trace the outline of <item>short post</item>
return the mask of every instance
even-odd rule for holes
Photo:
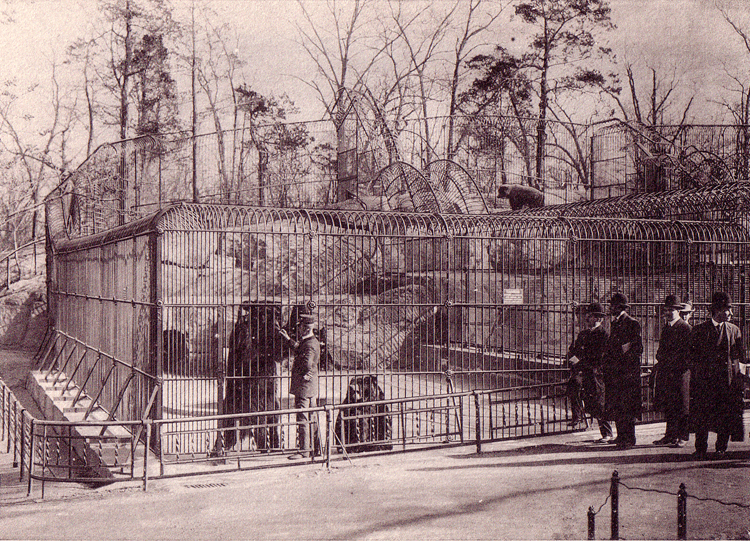
[[[145,420],[145,426],[146,438],[144,450],[143,469],[143,491],[146,492],[148,488],[149,468],[148,462],[151,440],[151,435],[152,429],[151,420]],[[134,451],[131,457],[134,463]],[[134,448],[137,447],[137,441]]]
[[[587,539],[591,540],[595,539],[595,518],[596,514],[594,510],[593,506],[590,506],[588,510],[588,535]]]
[[[611,498],[611,539],[615,540],[619,539],[619,475],[616,470],[612,473],[610,494]]]
[[[34,435],[35,427],[35,420],[32,416],[30,423],[31,423],[30,430],[29,456],[28,473],[27,497],[31,496],[32,488],[32,480],[34,471],[35,443]]]
[[[685,484],[681,483],[678,491],[677,502],[677,510],[678,514],[677,519],[677,538],[681,540],[687,539],[687,520],[686,511],[687,493]]]
[[[325,405],[326,425],[326,438],[327,442],[326,447],[326,466],[329,471],[330,469],[331,455],[332,451],[333,443],[334,420],[333,406],[328,404]]]
[[[476,417],[475,425],[476,433],[476,452],[481,454],[481,420],[479,398],[479,394],[475,389],[472,393],[474,397]]]
[[[19,459],[15,464],[14,462],[14,467],[20,466],[19,471],[19,482],[23,481],[24,467],[24,456],[26,451],[25,446],[26,439],[25,436],[25,419],[26,409],[22,409],[21,414],[20,444],[20,454]]]

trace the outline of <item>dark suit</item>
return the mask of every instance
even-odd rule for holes
[[[654,368],[655,386],[655,408],[664,412],[666,423],[665,438],[674,439],[689,440],[689,430],[688,421],[690,394],[690,338],[691,326],[682,319],[677,319],[672,325],[666,324],[662,330],[656,355],[657,363]]]
[[[738,363],[745,363],[744,346],[739,328],[731,323],[724,323],[724,330],[720,332],[711,319],[694,327],[690,337],[690,351],[692,363],[690,420],[691,428],[696,434],[696,452],[706,452],[708,431],[717,432],[716,451],[725,451],[730,437],[734,441],[742,441],[744,437],[742,417],[743,409],[742,396],[745,378],[740,372]]]
[[[301,339],[295,350],[295,356],[292,368],[290,387],[290,394],[295,395],[295,408],[308,408],[311,404],[311,398],[318,395],[318,368],[320,357],[320,344],[316,336],[312,335],[306,338]],[[301,452],[306,453],[310,451],[309,412],[298,412],[297,416],[298,432],[298,444]],[[307,374],[308,380],[304,379]]]
[[[574,423],[581,420],[587,412],[598,421],[602,437],[612,437],[612,430],[610,424],[604,419],[605,393],[605,388],[602,369],[602,357],[607,338],[607,334],[603,326],[599,324],[596,328],[582,330],[568,350],[568,359],[574,356],[578,358],[579,362],[571,366],[571,376],[568,382],[567,391],[571,403]]]
[[[641,399],[640,366],[643,347],[640,323],[628,314],[624,313],[611,323],[610,334],[605,345],[603,360],[606,406],[606,411],[608,418],[615,421],[617,430],[617,442],[627,445],[635,445],[635,421],[640,418],[642,407]],[[623,344],[631,344],[627,352],[622,351]]]

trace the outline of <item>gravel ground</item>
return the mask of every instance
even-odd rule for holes
[[[586,539],[588,509],[593,506],[596,514],[596,538],[610,538],[610,480],[615,469],[620,477],[619,495],[620,535],[621,539],[675,539],[677,535],[677,492],[681,482],[687,487],[687,531],[689,539],[750,539],[750,442],[731,443],[726,459],[694,461],[692,441],[683,449],[658,448],[648,444],[663,434],[663,422],[637,427],[638,446],[625,452],[594,443],[598,430],[483,445],[481,454],[471,445],[407,453],[355,457],[334,462],[328,471],[323,464],[295,464],[280,468],[152,480],[146,493],[138,484],[117,484],[93,489],[80,485],[47,484],[44,501],[36,488],[29,499],[3,443],[0,450],[0,539],[473,539]],[[0,372],[9,385],[22,365],[18,352],[0,352]]]

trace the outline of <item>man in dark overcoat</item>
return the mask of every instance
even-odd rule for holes
[[[320,357],[320,344],[314,333],[314,316],[310,314],[299,314],[296,328],[298,337],[298,341],[292,341],[288,334],[284,330],[279,328],[280,335],[290,341],[294,352],[294,360],[292,365],[290,387],[289,391],[295,398],[295,408],[302,409],[311,407],[311,399],[318,395],[318,369]],[[305,411],[299,411],[296,415],[299,452],[289,456],[289,459],[299,459],[309,457],[311,452],[310,423],[310,413]]]
[[[617,436],[614,442],[620,448],[628,448],[636,445],[635,422],[640,418],[642,407],[641,396],[640,373],[641,356],[643,351],[641,324],[628,314],[629,305],[627,298],[623,293],[615,293],[610,300],[610,313],[613,318],[610,327],[610,335],[606,342],[603,357],[604,378],[606,394],[605,401],[608,418],[615,422]]]
[[[657,362],[653,369],[652,378],[655,394],[655,408],[664,412],[666,424],[665,436],[653,442],[656,445],[668,445],[681,448],[689,438],[689,428],[688,421],[690,394],[690,339],[691,326],[680,316],[685,307],[674,295],[668,295],[662,307],[665,323],[662,329],[656,354]]]
[[[701,460],[706,457],[708,432],[716,432],[717,436],[715,447],[718,457],[725,455],[730,438],[734,441],[744,440],[743,419],[743,393],[745,378],[745,352],[740,329],[730,322],[732,315],[732,305],[729,295],[723,292],[714,292],[710,306],[711,318],[695,327],[691,333],[690,352],[692,362],[690,422],[692,431],[696,433],[695,456]]]
[[[570,424],[574,427],[583,420],[586,412],[597,420],[602,438],[597,443],[609,443],[612,439],[612,429],[610,423],[604,418],[605,390],[602,368],[602,357],[606,341],[608,336],[602,324],[605,315],[604,310],[600,303],[592,303],[586,307],[585,319],[587,328],[580,332],[568,351],[567,357],[571,367],[571,375],[567,387],[567,392],[572,408],[572,420]]]

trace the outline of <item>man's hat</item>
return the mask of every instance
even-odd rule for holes
[[[605,316],[605,312],[601,304],[597,302],[595,302],[588,305],[586,309],[586,315],[602,316],[601,317]]]
[[[692,313],[695,311],[691,302],[687,301],[688,302],[682,303],[682,307],[680,308],[680,312],[685,313]]]
[[[715,292],[712,296],[711,305],[710,307],[713,312],[713,310],[722,311],[731,308],[732,305],[731,300],[728,294],[724,292]]]
[[[663,308],[671,310],[676,310],[681,311],[685,305],[677,301],[676,295],[667,295],[663,304]]]
[[[629,306],[627,297],[623,294],[618,292],[618,293],[613,294],[610,300],[609,304],[612,306],[630,307]]]
[[[298,323],[310,324],[314,324],[315,323],[315,319],[314,315],[310,314],[299,314],[297,320],[298,318]]]

